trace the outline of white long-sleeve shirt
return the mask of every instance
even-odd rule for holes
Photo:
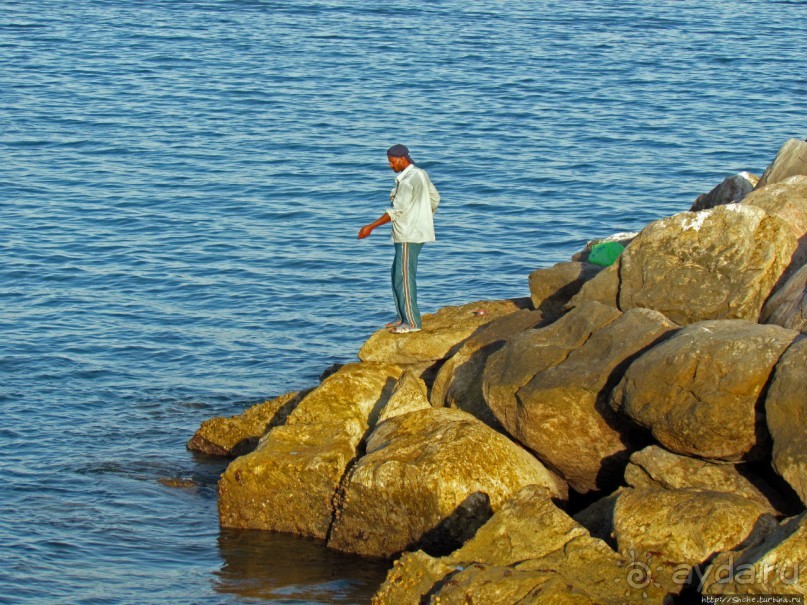
[[[411,164],[402,171],[396,175],[396,184],[391,193],[391,206],[386,212],[391,217],[393,241],[397,243],[421,243],[435,241],[435,235],[433,221],[433,215],[439,205],[440,197],[438,192],[430,180],[426,171]]]

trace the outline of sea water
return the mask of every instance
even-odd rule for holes
[[[424,248],[418,277],[422,312],[477,300],[527,296],[529,271],[567,259],[590,239],[641,228],[652,220],[688,209],[697,196],[742,169],[760,174],[787,138],[807,136],[806,1],[676,1],[339,0],[1,0],[0,13],[0,603],[365,603],[383,578],[388,564],[332,553],[314,541],[270,533],[219,530],[216,512],[216,481],[225,463],[189,454],[184,444],[205,418],[238,413],[252,403],[314,384],[331,363],[353,361],[362,342],[394,314],[388,281],[392,247],[385,228],[358,242],[357,230],[384,213],[393,179],[384,152],[392,143],[407,143],[416,162],[428,171],[444,198],[435,219],[439,241]]]

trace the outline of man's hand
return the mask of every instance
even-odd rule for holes
[[[358,239],[363,239],[369,236],[375,228],[388,223],[391,222],[391,218],[389,214],[385,213],[374,222],[370,224],[363,226],[359,231],[358,235]]]

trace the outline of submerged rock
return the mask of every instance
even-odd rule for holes
[[[187,444],[187,449],[210,455],[230,457],[236,457],[253,451],[261,438],[268,430],[283,423],[299,402],[309,391],[287,393],[268,401],[254,405],[238,415],[230,417],[217,417],[204,421],[201,426]]]
[[[797,493],[803,503],[807,506],[807,338],[801,338],[786,351],[777,365],[773,379],[765,401],[766,421],[773,440],[773,466],[777,473],[783,477]]]
[[[777,326],[761,325],[739,320],[713,320],[690,325],[648,351],[632,363],[611,395],[611,406],[651,431],[658,442],[672,452],[711,459],[731,461],[759,459],[769,453],[769,440],[762,411],[757,403],[780,357],[798,333]]]
[[[159,483],[167,487],[174,488],[183,488],[181,489],[195,488],[201,486],[198,482],[192,479],[177,477],[162,477],[158,479]]]
[[[329,547],[368,556],[389,557],[406,549],[419,548],[448,553],[474,534],[477,528],[514,493],[523,486],[533,484],[544,486],[553,497],[566,499],[566,485],[531,455],[508,439],[465,412],[441,408],[418,411],[395,417],[380,424],[367,441],[367,453],[354,466],[346,478],[343,497],[328,542]]]
[[[564,478],[579,494],[600,490],[616,483],[621,477],[631,449],[628,423],[620,422],[607,404],[608,395],[630,359],[668,332],[676,327],[659,313],[645,309],[635,309],[623,314],[613,308],[597,303],[589,303],[571,311],[557,322],[545,328],[528,331],[513,339],[489,360],[484,373],[484,389],[486,400],[506,430]]]
[[[392,363],[413,371],[430,382],[444,360],[451,356],[459,347],[461,343],[483,326],[498,318],[529,307],[529,298],[497,301],[480,301],[460,306],[443,307],[437,313],[424,315],[422,331],[408,334],[393,334],[385,329],[379,330],[370,337],[361,348],[358,355],[360,360],[369,362]]]
[[[274,428],[263,438],[255,451],[232,461],[219,482],[219,523],[224,527],[274,530],[324,539],[331,524],[333,512],[333,498],[345,472],[358,453],[358,447],[370,426],[370,418],[378,414],[389,398],[402,370],[395,365],[366,363],[346,365],[303,398],[288,418],[286,424]]]

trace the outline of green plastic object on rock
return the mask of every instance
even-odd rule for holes
[[[625,248],[622,244],[612,241],[596,244],[592,246],[587,262],[604,267],[608,267],[614,263]]]

